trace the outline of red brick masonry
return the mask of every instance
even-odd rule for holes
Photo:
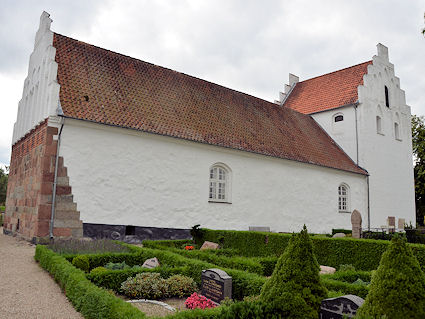
[[[49,127],[46,119],[12,147],[12,152],[7,193],[4,229],[6,233],[18,234],[27,239],[31,240],[49,237],[49,232],[55,164],[57,148],[57,141],[53,140],[53,136],[58,134],[58,129],[54,127]],[[63,158],[59,156],[57,185],[56,208],[53,233],[55,237],[82,237],[82,224],[76,203],[73,202],[73,197],[67,174],[67,169],[63,164]]]

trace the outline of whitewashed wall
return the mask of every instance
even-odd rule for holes
[[[80,121],[67,119],[63,130],[60,155],[64,157],[64,163],[67,167],[74,196],[83,221],[89,223],[122,224],[156,227],[189,228],[196,224],[217,229],[232,229],[247,230],[249,226],[269,226],[276,231],[299,231],[305,223],[312,232],[329,232],[333,228],[351,228],[350,214],[337,212],[337,188],[342,181],[351,187],[351,209],[358,209],[366,221],[366,178],[362,175],[243,152],[151,134]],[[232,169],[232,204],[208,203],[209,167],[218,162],[224,163]]]
[[[364,84],[358,87],[359,104],[357,108],[359,165],[367,170],[370,175],[370,205],[371,227],[376,228],[386,225],[388,216],[405,219],[407,223],[411,222],[415,226],[415,210],[411,131],[411,114],[410,107],[406,104],[404,91],[400,89],[400,80],[394,75],[394,65],[389,62],[388,49],[383,44],[378,44],[378,55],[373,57],[373,64],[368,66],[368,73],[364,77]],[[344,150],[353,160],[357,162],[355,114],[353,105],[311,115]],[[377,114],[382,118],[382,134],[378,134],[376,119]],[[340,113],[344,115],[344,122],[333,123],[333,116]],[[399,122],[400,139],[395,139],[394,122]],[[388,86],[390,107],[386,107],[384,86]]]
[[[394,65],[389,62],[388,49],[384,46],[378,43],[378,55],[373,57],[373,65],[368,66],[368,74],[364,76],[364,85],[359,87],[359,153],[359,165],[366,168],[370,175],[370,181],[371,221],[372,227],[378,227],[386,224],[387,216],[394,216],[398,218],[403,218],[415,225],[414,179],[413,172],[411,130],[411,114],[410,107],[406,104],[404,91],[400,89],[400,79],[394,75]],[[376,115],[382,115],[382,134],[377,134]],[[400,140],[395,139],[394,122],[399,122]],[[390,107],[386,107],[384,85],[388,86]]]
[[[320,125],[351,158],[355,162],[357,162],[356,134],[355,117],[355,113],[354,106],[347,106],[336,109],[312,114],[312,116],[316,122]],[[338,115],[343,115],[344,120],[339,122],[334,122],[334,117]]]
[[[22,138],[40,123],[51,115],[55,115],[59,104],[59,92],[60,86],[57,82],[57,72],[58,66],[55,60],[56,49],[53,46],[53,32],[50,30],[51,20],[48,13],[43,12],[40,18],[40,25],[35,38],[34,50],[31,55],[29,64],[28,73],[24,83],[22,99],[19,101],[17,119],[14,125],[14,129],[12,141],[12,145]]]

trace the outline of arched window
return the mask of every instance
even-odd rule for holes
[[[387,86],[384,86],[385,96],[385,105],[388,107],[390,107],[389,100],[389,91]]]
[[[396,140],[401,140],[400,129],[400,117],[398,113],[396,111],[395,115],[394,124],[394,136]]]
[[[222,164],[215,164],[210,168],[209,177],[209,201],[218,202],[230,202],[230,180],[231,182],[230,169]]]
[[[340,122],[344,120],[344,119],[343,115],[338,115],[334,117],[334,122]]]
[[[394,124],[394,129],[395,135],[395,139],[400,140],[399,124],[397,122],[395,123]]]
[[[378,134],[382,134],[382,120],[380,116],[376,116],[376,126],[377,132]]]
[[[376,117],[376,129],[378,134],[380,134],[384,135],[383,118],[383,112],[380,105],[378,104],[377,108]]]
[[[347,185],[345,184],[341,184],[338,188],[338,210],[341,212],[349,212],[349,189]]]

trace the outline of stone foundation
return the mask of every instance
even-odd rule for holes
[[[144,240],[162,240],[187,239],[191,239],[190,230],[187,229],[163,228],[119,225],[83,223],[84,237],[89,237],[95,239],[105,238],[107,239],[120,240],[129,243],[140,243]]]
[[[49,231],[51,215],[53,186],[57,146],[57,142],[53,137],[59,133],[57,127],[49,126],[47,118],[24,137],[13,145],[8,182],[4,228],[4,234],[18,235],[30,240],[46,239],[50,236]],[[54,237],[81,237],[83,232],[82,225],[76,203],[74,203],[66,167],[64,167],[63,158],[59,156],[56,195],[56,208],[53,233]]]

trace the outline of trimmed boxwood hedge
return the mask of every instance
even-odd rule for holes
[[[157,257],[161,264],[161,268],[180,267],[181,272],[173,272],[192,277],[200,286],[201,282],[201,276],[202,270],[212,268],[217,268],[217,265],[199,260],[186,258],[178,254],[166,250],[135,247],[137,248],[134,253],[118,253],[88,254],[86,255],[89,261],[90,270],[98,267],[103,266],[109,262],[120,262],[124,261],[130,266],[143,264],[144,261],[149,258]],[[235,269],[219,267],[232,276],[232,285],[233,295],[235,299],[240,300],[245,296],[250,295],[257,295],[261,290],[261,288],[265,281],[265,278],[257,274]],[[107,288],[106,279],[102,279],[102,276],[114,276],[112,272],[103,272],[105,273],[90,274],[89,277],[93,282],[102,283]],[[116,283],[121,279],[111,279],[114,282],[109,286],[115,290],[117,286]],[[72,260],[76,255],[67,255],[67,260]],[[125,273],[119,274],[116,276],[124,276]],[[171,270],[165,270],[171,272]]]
[[[236,256],[231,257],[223,256],[213,253],[220,250],[210,250],[206,251],[194,250],[186,250],[179,248],[175,248],[169,245],[162,245],[159,243],[152,241],[144,241],[144,247],[148,247],[171,251],[172,252],[183,256],[187,258],[197,259],[212,263],[219,266],[242,270],[243,270],[261,275],[270,276],[277,261],[277,257],[251,258]]]
[[[351,238],[329,238],[312,236],[314,252],[320,264],[330,266],[337,268],[342,264],[352,264],[357,270],[375,270],[378,266],[383,253],[387,248],[390,242],[382,240],[357,239]],[[291,235],[286,234],[259,232],[239,231],[217,230],[203,229],[203,240],[216,242],[220,239],[223,248],[233,248],[238,250],[240,254],[248,257],[259,256],[278,256],[283,252],[287,245]],[[425,269],[425,246],[420,244],[408,244],[424,271]]]
[[[74,307],[78,311],[87,319],[110,319],[127,318],[131,319],[142,318],[146,318],[145,314],[126,302],[114,296],[105,290],[96,286],[87,279],[83,271],[76,268],[68,261],[64,258],[56,254],[45,246],[37,245],[34,259],[39,262],[41,267],[48,271],[55,279],[59,284]]]

